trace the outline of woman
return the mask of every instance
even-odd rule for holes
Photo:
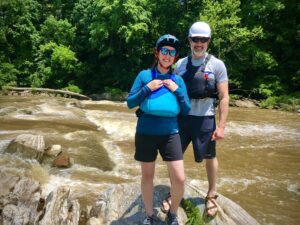
[[[178,225],[177,215],[176,213],[184,192],[184,184],[185,178],[182,152],[180,138],[178,132],[178,127],[177,116],[179,113],[186,115],[190,109],[190,104],[183,79],[172,73],[171,68],[178,56],[179,50],[179,42],[177,38],[171,35],[167,34],[162,36],[156,41],[155,52],[156,64],[150,69],[144,70],[139,73],[134,82],[127,99],[127,104],[129,108],[140,106],[137,123],[135,139],[135,159],[141,163],[141,191],[146,213],[146,217],[142,224],[147,225],[151,225],[155,224],[153,216],[153,181],[155,169],[155,161],[159,150],[160,155],[167,165],[170,177],[171,189],[171,198],[172,204],[168,216],[168,225]]]

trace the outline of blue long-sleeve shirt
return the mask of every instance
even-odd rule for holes
[[[138,134],[155,135],[164,135],[178,133],[178,126],[177,117],[169,117],[155,116],[143,113],[138,117],[136,130]],[[144,100],[147,97],[151,94],[151,89],[147,85],[152,79],[151,69],[147,69],[149,70],[144,70],[139,73],[136,78],[131,89],[127,98],[127,104],[129,108],[133,108],[140,105]],[[190,102],[187,93],[185,84],[183,80],[180,76],[176,75],[174,81],[179,87],[173,92],[177,99],[180,107],[180,114],[187,115],[190,109]],[[156,79],[160,79],[162,80],[171,78],[169,73],[161,74],[156,70]]]

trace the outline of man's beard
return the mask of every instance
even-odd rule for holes
[[[202,51],[196,51],[192,46],[190,47],[193,55],[197,58],[199,58],[205,55],[206,51],[204,48]]]

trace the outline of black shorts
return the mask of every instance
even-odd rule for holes
[[[164,161],[175,161],[183,159],[183,153],[182,151],[180,137],[178,133],[174,134],[166,135],[145,135],[136,133],[135,138],[135,148],[136,148],[134,157],[137,161],[146,162],[152,162],[156,160],[158,153],[158,149],[161,156]]]
[[[216,157],[216,142],[211,140],[212,135],[216,127],[215,122],[215,116],[185,116],[183,117],[179,117],[179,130],[181,141],[183,152],[185,152],[191,141],[193,145],[194,157],[196,162],[201,162],[205,159],[211,159]]]

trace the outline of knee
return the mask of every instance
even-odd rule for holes
[[[142,180],[146,181],[150,181],[154,179],[154,173],[150,172],[145,172],[147,173],[142,173]]]
[[[175,185],[178,187],[184,187],[185,183],[185,176],[183,175],[179,176],[175,176],[173,182],[172,180],[172,185],[174,182],[174,186]]]

